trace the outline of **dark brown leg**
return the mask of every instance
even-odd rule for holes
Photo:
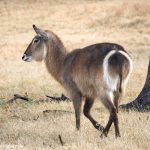
[[[64,85],[70,95],[72,100],[73,100],[73,104],[75,112],[76,123],[76,127],[78,131],[80,128],[80,116],[81,106],[82,98],[82,94],[76,85],[77,84],[73,81],[71,76],[67,75],[64,76],[64,81],[65,85]]]
[[[118,115],[117,117],[118,109],[118,104],[122,96],[122,92],[118,90],[117,92],[114,92],[114,104],[116,108],[116,110],[114,110],[113,114],[114,112],[114,122],[115,132],[116,138],[119,137],[120,137],[120,133],[118,123],[119,125],[118,120]]]
[[[118,113],[118,104],[122,96],[122,92],[119,92],[119,89],[118,91],[114,91],[113,93],[114,97],[114,104],[116,108],[116,112]]]
[[[103,126],[93,119],[93,118],[90,113],[90,111],[93,105],[94,101],[94,99],[90,98],[86,98],[84,106],[84,111],[83,109],[84,114],[91,122],[96,129],[102,132],[103,132],[104,128]]]
[[[120,137],[120,133],[118,124],[118,120],[117,113],[115,108],[114,107],[110,113],[109,121],[108,122],[106,126],[102,135],[100,136],[103,136],[103,133],[107,138],[107,135],[112,124],[112,122],[114,122],[115,132],[116,139],[118,137]]]
[[[106,137],[112,124],[114,121],[115,133],[116,137],[119,137],[120,135],[118,124],[118,116],[117,118],[118,104],[119,94],[117,93],[113,93],[114,95],[114,100],[112,98],[112,100],[111,100],[112,97],[109,96],[110,92],[107,96],[107,94],[102,97],[101,99],[106,108],[109,110],[110,114],[110,116],[107,124],[101,136],[105,135]],[[113,105],[112,101],[113,100],[114,102],[114,103]]]
[[[108,122],[101,136],[103,136],[103,134],[107,137],[109,130],[112,124],[113,120],[112,116],[110,115]]]
[[[112,124],[112,122],[114,122],[115,132],[116,139],[118,137],[120,137],[120,133],[118,123],[118,119],[116,109],[113,109],[110,115],[109,120],[104,130],[104,133],[103,133],[106,137]]]
[[[80,115],[81,109],[82,99],[82,95],[79,93],[77,93],[72,97],[74,109],[75,111],[76,125],[77,130],[81,129],[80,128]]]
[[[118,100],[116,100],[115,99],[114,104],[116,108],[116,113],[118,113]]]
[[[119,137],[121,137],[120,134],[118,123],[118,118],[116,110],[114,110],[113,114],[114,112],[113,118],[114,116],[114,120],[115,134],[116,138]]]

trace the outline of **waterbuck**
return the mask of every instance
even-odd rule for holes
[[[116,137],[119,137],[120,135],[118,124],[118,119],[117,115],[118,109],[118,103],[124,91],[127,82],[129,77],[132,70],[132,61],[130,57],[123,47],[117,44],[111,43],[103,43],[91,45],[81,49],[77,49],[71,52],[67,52],[63,44],[57,35],[50,31],[40,29],[33,25],[33,28],[37,34],[33,39],[27,48],[22,58],[25,61],[30,62],[33,60],[40,61],[44,60],[48,71],[68,92],[70,95],[70,97],[73,101],[73,105],[75,110],[76,124],[76,128],[79,129],[80,127],[80,118],[81,104],[84,98],[85,101],[83,113],[89,119],[95,128],[101,131],[103,135],[107,136],[109,130],[113,122],[114,124]],[[110,114],[108,122],[105,128],[94,119],[90,113],[90,111],[96,98],[100,99],[101,101],[108,110]]]

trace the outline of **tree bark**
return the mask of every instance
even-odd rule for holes
[[[142,90],[136,99],[131,102],[130,102],[126,104],[120,105],[119,107],[126,110],[130,110],[131,109],[136,110],[142,112],[147,110],[147,111],[149,110],[150,112],[150,59],[149,57],[149,62],[147,76],[144,86]]]

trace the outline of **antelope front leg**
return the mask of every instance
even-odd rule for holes
[[[80,128],[80,117],[81,109],[82,97],[80,93],[77,93],[72,97],[74,109],[75,111],[76,125],[76,129],[79,130]]]

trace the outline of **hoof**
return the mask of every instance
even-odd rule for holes
[[[103,132],[104,131],[104,127],[98,123],[96,123],[95,128],[100,131]]]
[[[118,133],[117,135],[116,133],[116,137],[115,135],[116,139],[121,137],[120,133]]]
[[[107,133],[104,131],[103,131],[100,137],[103,138],[104,136],[107,137]]]

